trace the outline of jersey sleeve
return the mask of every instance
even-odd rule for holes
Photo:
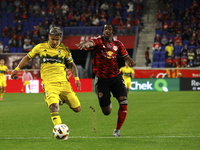
[[[29,58],[33,58],[37,55],[39,54],[39,47],[40,45],[39,44],[35,46],[27,55]]]
[[[119,56],[120,54],[123,58],[124,57],[128,56],[128,53],[124,45],[121,41],[117,41],[118,48],[119,52]]]
[[[94,46],[96,46],[102,43],[99,41],[101,40],[101,36],[97,36],[99,37],[94,37],[89,40],[89,41],[93,42]]]
[[[66,54],[65,58],[67,63],[69,63],[73,62],[72,54],[71,53],[68,47],[65,46],[66,50]]]

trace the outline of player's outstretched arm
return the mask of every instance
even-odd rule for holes
[[[12,71],[11,78],[13,79],[17,74],[19,70],[23,67],[29,62],[30,58],[26,55],[27,56],[24,56],[18,65],[15,69],[15,70]]]
[[[74,77],[75,81],[75,83],[78,89],[81,90],[81,83],[78,76],[78,71],[75,63],[74,62],[70,62],[72,63],[69,63],[69,66]]]
[[[87,50],[89,48],[94,46],[94,43],[90,41],[86,41],[78,44],[75,45],[81,50]]]

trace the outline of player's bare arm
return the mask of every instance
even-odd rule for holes
[[[68,64],[70,65],[69,66],[73,75],[75,79],[75,83],[78,89],[81,90],[81,83],[78,76],[78,71],[76,66],[74,62],[72,62]]]
[[[15,69],[15,70],[12,71],[11,78],[13,79],[17,74],[19,70],[27,64],[30,60],[30,59],[27,55],[24,57],[23,58]]]
[[[90,41],[86,41],[78,44],[75,45],[81,50],[87,50],[89,48],[94,46],[94,43]]]
[[[129,56],[125,56],[127,57],[124,57],[125,62],[131,67],[134,67],[136,64],[133,59]]]

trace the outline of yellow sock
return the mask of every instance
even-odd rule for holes
[[[60,117],[59,112],[52,112],[51,115],[51,119],[54,125],[54,126],[58,124],[62,124],[62,121]]]
[[[0,98],[3,98],[3,93],[0,93]]]

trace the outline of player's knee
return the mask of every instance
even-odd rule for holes
[[[118,100],[120,105],[128,105],[128,101],[126,97],[124,99],[120,99]]]
[[[107,116],[112,112],[109,111],[103,111],[103,114]]]
[[[59,105],[56,103],[54,103],[49,106],[50,112],[58,112],[59,110]]]
[[[116,99],[120,102],[126,100],[127,100],[127,96],[121,96]]]
[[[108,116],[111,112],[111,107],[107,106],[109,107],[103,107],[101,108],[104,115]]]
[[[79,106],[75,108],[73,108],[71,109],[75,112],[80,112],[81,110],[81,106]]]

